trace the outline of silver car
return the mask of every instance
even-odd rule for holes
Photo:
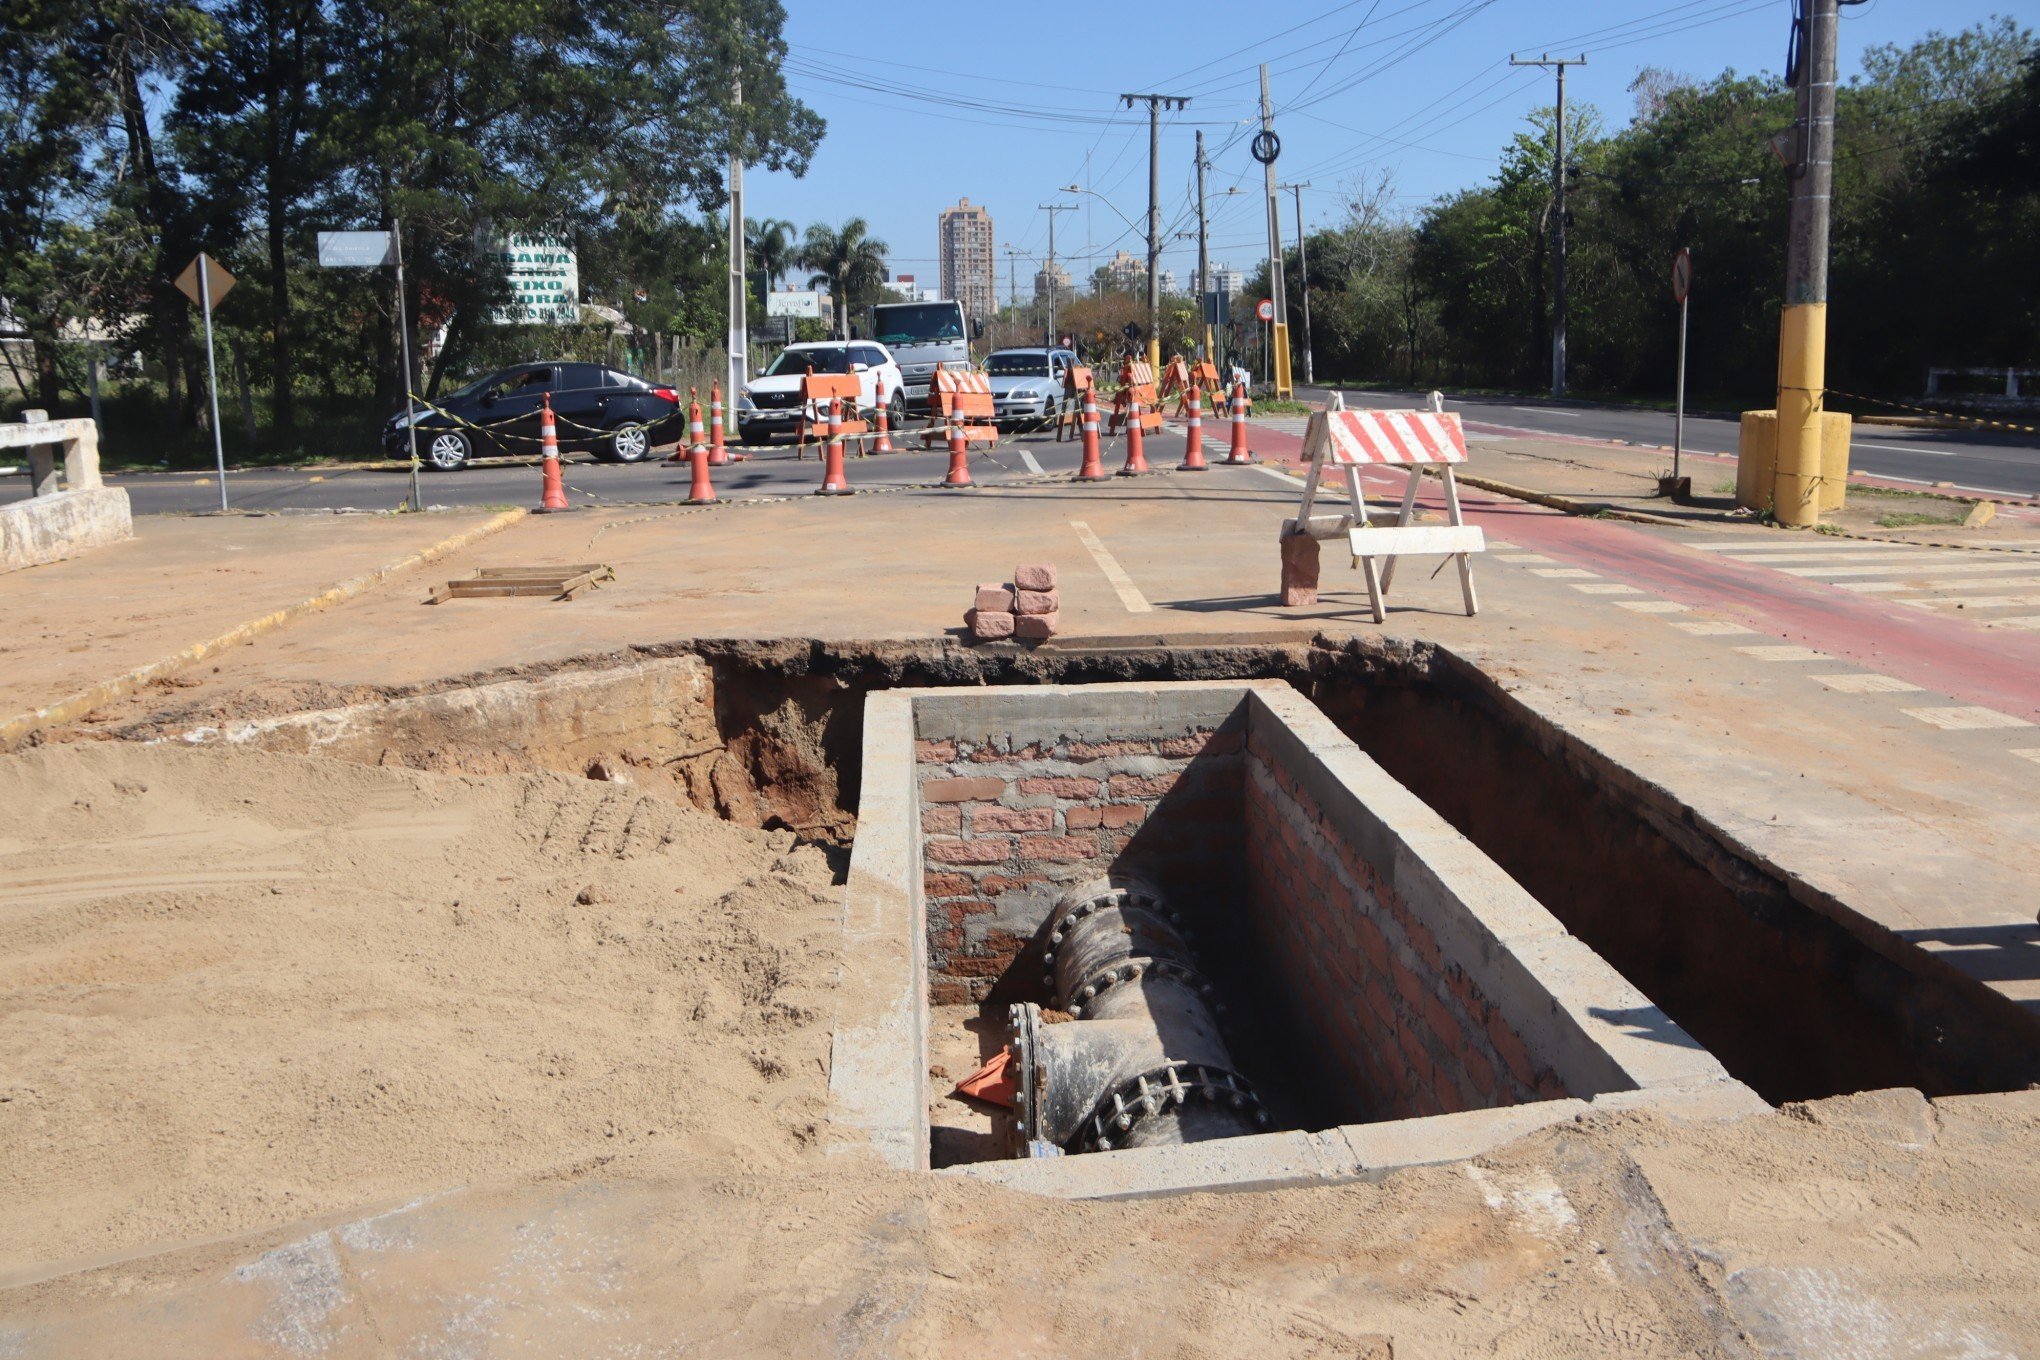
[[[1043,424],[1053,417],[1064,391],[1065,373],[1079,361],[1073,351],[1047,348],[1008,348],[991,353],[985,366],[993,399],[995,424]]]

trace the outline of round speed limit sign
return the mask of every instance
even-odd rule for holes
[[[1674,257],[1672,269],[1672,290],[1675,301],[1682,304],[1686,302],[1689,295],[1692,278],[1692,263],[1689,249],[1681,248]]]
[[[1263,299],[1257,304],[1255,314],[1260,321],[1267,322],[1274,320],[1274,309],[1272,299]]]

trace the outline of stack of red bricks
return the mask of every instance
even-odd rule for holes
[[[1052,564],[1023,564],[1016,567],[1012,584],[980,584],[976,589],[974,606],[966,612],[965,621],[976,640],[1014,639],[1037,641],[1053,637],[1060,617],[1056,567]]]

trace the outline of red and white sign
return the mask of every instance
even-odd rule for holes
[[[1274,308],[1272,299],[1263,299],[1256,306],[1256,318],[1263,322],[1271,322],[1274,318]]]
[[[1690,252],[1687,248],[1681,248],[1674,257],[1672,272],[1672,290],[1675,301],[1684,304],[1688,299],[1692,278],[1692,262]]]
[[[1334,463],[1396,465],[1456,463],[1466,461],[1467,453],[1459,414],[1418,410],[1334,410],[1323,413],[1328,456]]]

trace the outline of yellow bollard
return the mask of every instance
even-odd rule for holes
[[[1777,420],[1777,455],[1773,483],[1773,509],[1779,523],[1799,528],[1818,525],[1823,477],[1821,417],[1824,399],[1825,302],[1787,305],[1782,311]]]

